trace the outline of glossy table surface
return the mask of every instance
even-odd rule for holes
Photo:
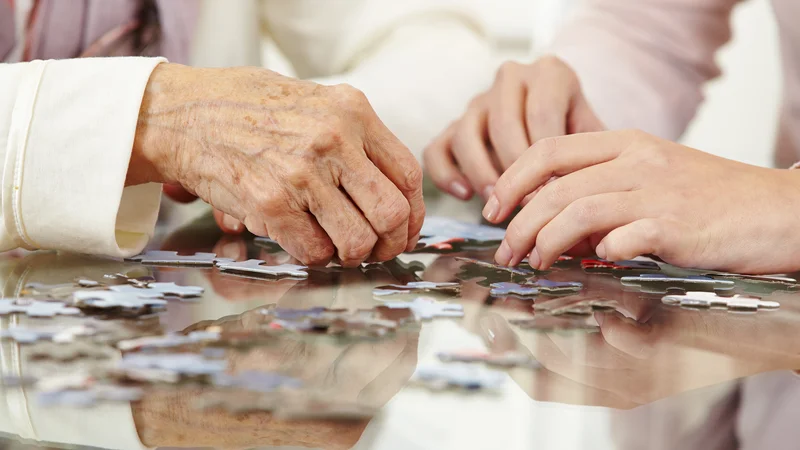
[[[447,300],[464,305],[464,318],[439,319],[406,328],[379,340],[333,340],[326,337],[288,336],[273,344],[228,351],[226,358],[232,371],[280,371],[347,400],[379,408],[378,414],[369,421],[280,421],[265,413],[233,414],[217,410],[199,411],[194,402],[207,388],[192,386],[148,392],[143,401],[86,408],[42,407],[26,389],[3,385],[0,397],[0,442],[7,447],[59,447],[142,448],[165,447],[421,449],[520,449],[524,448],[637,449],[796,448],[800,432],[800,379],[792,370],[800,368],[800,292],[776,291],[757,284],[737,283],[737,292],[757,294],[782,303],[779,310],[751,314],[690,310],[662,304],[661,296],[623,287],[614,275],[588,273],[573,261],[544,276],[549,280],[583,282],[582,298],[616,300],[616,311],[595,313],[584,320],[596,328],[588,331],[542,332],[520,329],[508,320],[531,317],[534,302],[513,297],[491,298],[487,280],[464,275],[456,255],[425,254],[403,255],[400,261],[360,269],[311,271],[308,280],[261,281],[226,275],[210,269],[152,268],[136,264],[49,253],[6,254],[0,261],[0,278],[6,298],[13,298],[27,283],[64,284],[79,276],[98,279],[109,273],[151,274],[160,280],[205,287],[206,293],[199,302],[170,302],[165,312],[136,326],[141,334],[195,330],[218,324],[224,330],[246,330],[254,324],[254,312],[267,304],[290,308],[374,308],[372,290],[376,286],[420,280],[463,282],[461,296]],[[437,352],[457,349],[522,352],[534,356],[544,367],[540,369],[508,369],[505,382],[496,392],[435,392],[409,383],[418,365],[436,362]],[[161,235],[154,246],[183,252],[210,251],[235,259],[258,258],[274,263],[291,261],[287,254],[257,246],[249,239],[220,236],[207,218]],[[59,363],[27,361],[25,346],[3,341],[2,372],[35,376],[79,370],[90,362]],[[40,323],[24,316],[0,317],[0,330]],[[491,262],[493,250],[466,255]],[[417,272],[407,266],[410,261],[420,261],[426,268]],[[502,281],[502,276],[490,275],[488,281]],[[80,318],[57,318],[52,321],[75,321]]]

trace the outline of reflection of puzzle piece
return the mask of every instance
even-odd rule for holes
[[[661,271],[660,265],[652,261],[645,261],[633,260],[612,262],[610,261],[595,259],[582,259],[581,266],[586,273],[596,273],[612,275],[618,278],[625,276],[633,276],[641,274],[657,273]]]
[[[533,308],[535,312],[540,312],[556,316],[562,315],[589,316],[596,312],[612,311],[617,309],[619,305],[616,300],[610,300],[599,298],[592,299],[579,296],[561,298],[550,301],[534,304]]]
[[[131,351],[136,350],[169,348],[200,343],[206,343],[219,341],[221,334],[217,331],[194,331],[186,335],[174,334],[170,334],[159,336],[148,336],[117,342],[116,347],[122,351]]]
[[[624,286],[636,288],[645,293],[665,293],[672,288],[682,288],[687,286],[694,289],[729,290],[735,288],[735,283],[730,280],[721,280],[700,276],[676,277],[671,277],[661,274],[642,274],[638,276],[630,276],[622,277],[620,281]]]
[[[765,301],[757,297],[737,295],[730,297],[723,297],[711,292],[688,292],[684,295],[668,295],[662,298],[663,304],[678,306],[691,309],[725,309],[732,312],[757,312],[762,309],[767,310],[774,310],[780,308],[780,303],[773,301]]]
[[[119,370],[158,370],[185,375],[195,376],[200,375],[212,375],[224,372],[227,368],[227,364],[226,360],[221,360],[207,359],[202,355],[190,353],[130,353],[124,355],[118,366]]]
[[[272,254],[285,252],[278,242],[272,239],[264,237],[256,237],[254,240],[254,244],[259,247],[266,250],[268,254]]]
[[[491,288],[490,295],[494,297],[504,297],[513,295],[520,297],[531,297],[539,295],[539,288],[531,285],[522,285],[517,283],[505,282],[491,284]]]
[[[245,371],[232,375],[222,372],[213,374],[212,382],[215,386],[220,387],[236,388],[258,392],[271,392],[280,389],[296,389],[301,388],[303,384],[301,380],[287,376],[272,372],[249,371]]]
[[[577,292],[581,291],[583,287],[582,283],[576,282],[560,282],[543,279],[540,279],[533,282],[528,283],[529,285],[537,287],[540,293],[554,295]]]
[[[72,307],[60,302],[49,302],[24,299],[16,300],[0,299],[0,316],[12,314],[25,314],[31,317],[53,317],[57,315],[78,315],[81,313],[79,309]]]
[[[29,348],[26,352],[27,358],[32,361],[38,361],[47,360],[61,362],[69,362],[86,359],[99,360],[110,359],[117,355],[113,348],[84,341],[80,341],[67,344],[63,344],[48,342],[40,342]]]
[[[523,282],[534,276],[543,273],[538,271],[525,269],[520,267],[508,267],[495,264],[470,258],[456,257],[456,260],[464,263],[461,267],[459,273],[455,276],[460,280],[466,281],[475,280],[480,280],[478,284],[483,286],[487,286],[497,282]]]
[[[510,368],[518,367],[538,369],[542,365],[532,357],[523,353],[512,351],[501,353],[490,353],[482,351],[468,350],[458,350],[460,351],[442,352],[438,353],[437,357],[440,361],[445,362],[473,363],[478,362],[497,367]]]
[[[392,308],[382,305],[373,309],[379,318],[395,322],[398,326],[402,326],[408,323],[417,321],[416,320],[414,313],[410,308]]]
[[[488,389],[492,390],[500,388],[506,380],[505,372],[487,369],[483,367],[467,364],[446,364],[444,365],[425,365],[418,367],[414,377],[415,381],[433,390],[441,390],[451,388],[458,388],[473,391]]]
[[[196,253],[192,255],[179,255],[178,252],[170,251],[149,251],[145,253],[125,260],[139,262],[144,265],[190,266],[201,267],[213,267],[216,262],[229,262],[233,260],[226,258],[217,258],[215,253]]]
[[[415,252],[420,252],[423,250],[437,250],[446,251],[453,250],[453,244],[461,244],[467,241],[463,238],[459,237],[437,236],[424,236],[419,239]]]
[[[167,296],[185,298],[198,297],[202,295],[204,291],[202,287],[188,286],[180,286],[172,282],[168,283],[162,282],[157,282],[153,283],[149,283],[144,287],[138,287],[131,284],[111,286],[110,290],[116,292],[138,295],[142,294],[149,297],[152,296],[159,298]]]
[[[430,320],[439,317],[464,317],[463,305],[438,302],[432,299],[424,297],[419,297],[411,302],[388,302],[383,305],[393,309],[402,309],[406,308],[412,310],[417,320]]]
[[[390,285],[375,287],[373,290],[373,296],[389,296],[398,294],[431,293],[435,293],[451,295],[459,295],[461,288],[460,283],[447,282],[439,283],[423,281],[418,282],[411,282],[404,285]]]
[[[27,344],[42,341],[52,341],[56,343],[71,343],[78,337],[94,336],[98,331],[94,326],[80,325],[77,326],[56,326],[31,328],[22,326],[17,326],[4,330],[0,330],[0,339],[10,339],[21,344]]]
[[[139,309],[153,307],[165,306],[168,302],[160,298],[162,294],[154,293],[135,293],[108,291],[79,291],[72,296],[79,307],[83,307],[103,309],[117,308],[130,309]],[[146,291],[143,289],[137,289],[137,291]]]
[[[20,295],[40,298],[44,297],[56,300],[64,300],[69,299],[74,292],[81,290],[103,287],[96,281],[85,279],[76,279],[75,283],[67,283],[55,285],[48,285],[40,283],[28,283],[22,291]]]
[[[531,330],[545,332],[591,331],[596,331],[600,329],[597,326],[589,323],[586,319],[574,317],[555,316],[547,315],[538,315],[531,318],[523,319],[515,319],[509,320],[510,325],[514,325],[526,330]]]
[[[283,277],[300,278],[308,278],[307,267],[298,265],[285,264],[274,266],[265,265],[265,261],[254,259],[242,262],[222,262],[216,264],[220,271],[236,274],[247,275],[257,275],[275,278]]]
[[[760,284],[778,290],[797,290],[800,286],[794,278],[782,276],[770,275],[745,275],[721,272],[709,272],[702,275],[712,278],[744,282],[747,283]]]
[[[491,226],[462,222],[450,218],[433,216],[425,218],[420,234],[424,236],[437,236],[460,237],[466,239],[483,242],[495,242],[499,243],[505,237],[505,229]]]

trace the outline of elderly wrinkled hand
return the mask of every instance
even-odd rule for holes
[[[467,200],[477,193],[487,201],[500,175],[518,159],[527,148],[541,139],[575,133],[601,131],[605,128],[584,98],[577,75],[567,64],[553,56],[546,56],[529,65],[512,62],[505,63],[498,72],[493,86],[472,101],[464,115],[434,140],[424,152],[425,169],[438,188],[462,200]]]
[[[346,266],[355,266],[366,260],[387,260],[415,246],[424,216],[421,171],[410,151],[382,124],[362,92],[345,85],[330,87],[284,77],[268,70],[249,68],[221,69],[197,69],[164,63],[152,74],[141,109],[127,185],[152,181],[178,185],[240,222],[252,233],[273,238],[305,264],[323,264],[336,257]]]
[[[800,247],[796,216],[800,206],[800,172],[762,168],[725,159],[651,136],[639,131],[620,131],[582,134],[542,140],[530,148],[500,179],[484,210],[486,219],[497,224],[507,218],[523,198],[533,193],[531,199],[509,225],[506,236],[495,257],[499,264],[515,265],[529,255],[530,266],[542,269],[551,266],[562,253],[588,240],[599,256],[612,260],[622,260],[645,254],[654,254],[673,265],[747,273],[784,273],[800,269],[797,257]]]

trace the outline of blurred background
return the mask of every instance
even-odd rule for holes
[[[724,76],[707,86],[707,101],[684,138],[686,144],[718,155],[759,165],[770,165],[779,103],[780,80],[779,53],[775,20],[768,0],[747,0],[738,6],[734,16],[734,37],[718,56]],[[578,7],[583,0],[461,0],[462,5],[476,9],[487,26],[493,48],[493,67],[487,68],[487,74],[491,75],[501,62],[510,59],[529,63],[548,43],[572,8]],[[294,72],[292,67],[269,40],[263,42],[263,60],[269,68],[291,76]],[[231,3],[223,0],[203,0],[207,3],[218,3],[228,9]],[[215,34],[215,39],[225,39],[224,27]],[[420,136],[420,143],[434,136]],[[419,70],[415,67],[408,67],[409,71]],[[234,22],[227,27],[238,26]],[[464,106],[469,98],[463,98]],[[206,61],[198,61],[202,66]]]

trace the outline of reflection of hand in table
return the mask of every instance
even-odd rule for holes
[[[331,339],[302,336],[285,336],[273,344],[242,351],[228,351],[229,365],[232,371],[279,371],[303,380],[306,387],[341,401],[361,404],[380,408],[394,396],[409,380],[416,366],[418,330],[400,330],[396,335],[378,341],[362,340],[343,344]],[[164,446],[221,446],[230,447],[275,446],[294,446],[332,448],[351,448],[360,437],[368,421],[341,423],[329,421],[299,422],[273,420],[269,412],[234,415],[219,411],[195,411],[192,403],[205,392],[200,389],[189,389],[173,393],[156,392],[134,406],[134,417],[142,442],[149,447]],[[253,330],[262,322],[257,308],[235,317],[228,317],[216,322],[203,322],[202,327],[217,325],[230,332]]]
[[[800,317],[793,314],[765,313],[756,317],[736,315],[718,311],[690,311],[658,305],[640,322],[617,313],[595,315],[601,325],[601,333],[583,334],[535,333],[511,328],[505,320],[492,320],[495,329],[488,334],[513,339],[511,332],[546,368],[535,374],[513,371],[511,376],[534,398],[540,400],[630,408],[687,391],[767,371],[800,367],[797,345],[784,338],[800,326]],[[515,345],[507,342],[501,345],[508,347]]]

